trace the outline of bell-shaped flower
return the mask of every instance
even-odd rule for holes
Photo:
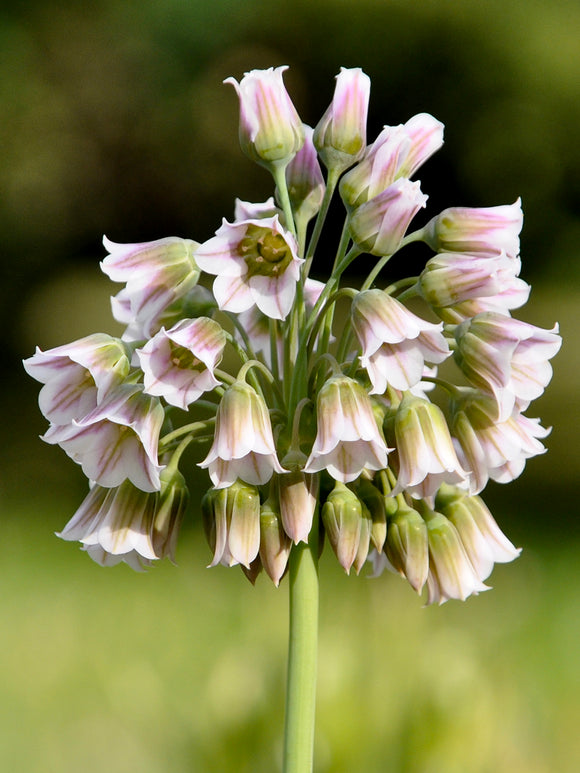
[[[451,599],[458,599],[465,600],[470,596],[488,590],[489,586],[485,585],[471,562],[456,528],[451,521],[439,512],[430,511],[424,514],[427,525],[430,562],[427,580],[428,597],[427,604],[436,603],[440,605]]]
[[[326,469],[333,478],[344,483],[352,481],[358,477],[364,469],[377,470],[386,468],[388,449],[377,424],[369,396],[362,386],[354,379],[344,376],[334,376],[324,384],[318,395],[317,402],[317,433],[311,453],[304,468],[304,472],[313,473]]]
[[[493,255],[442,253],[435,256],[428,261],[417,282],[417,288],[424,299],[445,322],[458,322],[485,311],[506,311],[523,306],[527,302],[531,287],[518,277],[521,265],[519,258],[511,258],[503,252]]]
[[[388,519],[387,539],[384,550],[387,558],[394,570],[407,579],[409,583],[417,593],[421,593],[429,572],[429,559],[427,526],[418,512],[407,504],[402,497],[398,497],[397,512]]]
[[[476,494],[483,490],[490,477],[497,482],[508,482],[519,476],[525,467],[526,460],[547,451],[539,439],[547,436],[550,431],[539,424],[539,419],[531,419],[516,411],[504,419],[498,418],[498,408],[493,398],[472,390],[467,390],[451,402],[451,429],[459,459],[470,472],[469,489],[472,494]]]
[[[441,331],[443,325],[428,322],[415,315],[393,297],[378,289],[372,289],[358,293],[353,300],[351,308],[352,323],[362,349],[361,364],[367,371],[372,384],[371,394],[384,394],[388,385],[400,390],[407,390],[418,384],[423,376],[426,362],[439,363],[445,360],[450,354],[449,346]]]
[[[410,177],[443,143],[443,125],[429,114],[419,114],[410,119],[405,125],[385,126],[373,144],[367,148],[364,158],[341,178],[340,187],[341,197],[349,210],[359,206],[385,191],[397,179]]]
[[[260,506],[260,543],[259,554],[262,566],[277,588],[286,570],[292,546],[292,542],[283,525],[279,504],[275,496],[271,496]]]
[[[130,352],[122,342],[106,334],[94,334],[65,345],[42,352],[38,347],[35,354],[22,362],[28,374],[44,385],[39,394],[39,406],[44,416],[54,424],[65,425],[88,414],[108,392],[123,381],[130,369]]]
[[[305,143],[285,169],[286,181],[295,221],[305,227],[310,220],[318,213],[323,200],[325,189],[324,179],[313,142],[313,129],[304,124]]]
[[[261,485],[268,482],[274,472],[281,473],[285,472],[278,461],[268,409],[262,397],[250,386],[239,379],[228,388],[223,396],[218,409],[213,443],[205,460],[198,465],[208,469],[210,478],[217,489],[231,486],[238,478],[248,484]]]
[[[326,167],[340,173],[354,164],[363,156],[366,145],[366,128],[370,90],[370,78],[359,68],[342,68],[336,79],[336,84],[332,102],[315,128],[313,138],[314,145]]]
[[[348,218],[349,233],[353,241],[360,250],[379,256],[394,254],[399,247],[402,239],[412,219],[419,210],[426,205],[427,196],[420,191],[420,183],[401,178],[395,181],[383,192],[352,210]]]
[[[304,260],[298,257],[296,239],[280,225],[278,215],[271,218],[250,219],[229,224],[225,219],[215,236],[200,246],[196,253],[196,261],[200,268],[210,274],[216,275],[213,285],[213,291],[220,309],[237,313],[245,311],[256,305],[268,318],[285,319],[292,306],[296,291],[296,284],[300,276],[300,267]]]
[[[435,504],[437,511],[445,515],[456,528],[471,563],[480,579],[484,580],[491,574],[494,564],[511,562],[520,555],[522,549],[517,549],[503,533],[481,498],[477,496],[470,496],[456,487],[443,485],[437,494]]]
[[[240,107],[239,139],[242,150],[252,160],[264,166],[287,164],[301,147],[304,141],[304,135],[301,120],[284,86],[283,73],[288,68],[284,66],[263,70],[253,70],[246,73],[239,84],[234,78],[228,78],[223,82],[233,85],[239,97]]]
[[[354,492],[338,480],[322,506],[321,517],[327,537],[335,553],[340,564],[348,575],[353,564],[358,575],[367,558],[370,546],[371,520],[370,513]]]
[[[125,282],[126,286],[112,301],[113,315],[118,321],[127,325],[128,329],[123,337],[126,341],[150,337],[160,326],[158,321],[165,309],[196,285],[200,274],[194,258],[197,242],[176,237],[169,237],[150,242],[133,244],[117,244],[104,237],[103,242],[110,255],[101,262],[101,270],[115,282]]]
[[[214,551],[213,559],[209,566],[214,566],[220,563],[226,566],[241,564],[249,569],[251,564],[258,555],[260,544],[260,497],[257,489],[240,481],[236,481],[226,487],[210,489],[202,499],[201,505],[204,527],[210,548]]]
[[[163,479],[165,469],[162,474],[161,492],[144,492],[126,480],[115,488],[106,488],[95,484],[72,518],[57,536],[69,541],[79,541],[92,559],[104,566],[109,566],[123,561],[138,571],[150,565],[153,561],[167,556],[173,561],[175,557],[175,548],[180,525],[187,501],[187,491],[183,477],[178,471],[172,471]]]
[[[422,239],[436,251],[493,255],[503,252],[514,259],[519,253],[520,245],[519,236],[523,223],[523,216],[520,199],[510,205],[503,205],[485,208],[454,207],[446,209],[432,219],[422,230]]]
[[[312,526],[314,514],[317,503],[319,483],[318,476],[305,473],[299,470],[293,470],[277,477],[280,518],[285,532],[296,544],[302,541],[307,543]]]
[[[525,410],[531,401],[541,395],[552,376],[552,367],[548,361],[558,352],[561,342],[557,325],[549,331],[499,313],[486,312],[462,323],[457,327],[454,334],[457,343],[454,358],[466,377],[473,385],[493,394],[499,404],[504,406],[503,418],[509,416],[513,409]]]
[[[167,331],[163,328],[141,349],[136,350],[144,376],[144,391],[148,394],[163,397],[169,404],[185,409],[204,392],[209,391],[220,383],[213,373],[222,356],[226,341],[225,333],[218,323],[206,317],[201,317],[194,319],[184,319]]]
[[[405,491],[415,498],[428,497],[434,494],[442,483],[465,483],[466,474],[457,457],[445,418],[440,408],[429,400],[416,397],[407,392],[397,409],[394,420],[394,428],[399,466],[397,483],[393,491],[394,496]]]
[[[73,460],[81,465],[85,476],[104,487],[116,487],[127,479],[144,492],[158,491],[161,485],[159,475],[162,468],[158,462],[158,446],[159,434],[164,417],[164,411],[157,398],[144,395],[139,385],[123,384],[107,394],[95,408],[81,419],[65,426],[51,426],[42,439],[51,444],[58,444]]]

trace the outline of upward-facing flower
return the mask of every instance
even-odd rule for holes
[[[396,389],[407,390],[419,383],[424,373],[425,361],[440,363],[450,355],[448,343],[441,333],[442,325],[428,322],[415,315],[396,299],[380,290],[372,289],[357,294],[353,300],[351,310],[353,326],[362,348],[361,364],[366,368],[373,387],[370,394],[383,394],[389,384]]]
[[[296,292],[296,283],[300,275],[300,265],[305,261],[298,257],[296,239],[281,226],[277,215],[270,218],[253,219],[230,223],[225,220],[215,236],[200,246],[196,253],[196,261],[202,270],[217,276],[213,284],[213,292],[221,309],[234,312],[245,311],[255,305],[270,318],[284,319],[290,311]]]
[[[314,144],[322,160],[328,169],[334,169],[339,172],[351,166],[363,156],[366,144],[366,127],[370,89],[370,78],[359,68],[342,68],[336,79],[336,85],[333,100],[314,130]]]
[[[110,389],[121,382],[129,372],[130,364],[129,352],[122,342],[106,334],[95,334],[65,345],[42,352],[38,347],[33,356],[23,361],[27,373],[44,385],[39,394],[39,405],[43,415],[53,423],[59,425],[64,425],[81,418],[90,412]]]
[[[228,78],[223,82],[233,85],[240,100],[240,113],[239,136],[242,149],[251,160],[266,166],[288,163],[302,146],[304,139],[302,123],[283,83],[283,72],[288,68],[284,66],[265,70],[253,70],[246,73],[239,84],[234,78]]]
[[[115,282],[125,282],[126,286],[113,300],[113,315],[119,321],[129,326],[123,338],[127,340],[137,340],[148,337],[159,329],[158,321],[165,309],[176,300],[183,297],[198,282],[200,272],[193,258],[198,242],[176,237],[165,238],[150,242],[133,244],[117,244],[104,237],[103,242],[110,255],[101,262],[102,271]]]
[[[364,469],[378,470],[386,467],[388,450],[374,416],[371,403],[367,393],[357,381],[345,376],[334,376],[326,382],[318,394],[317,403],[317,435],[310,455],[303,472],[315,473],[326,468],[332,477],[344,483],[352,481],[358,477]]]
[[[278,460],[267,406],[255,390],[243,381],[238,380],[227,389],[219,405],[213,444],[205,460],[198,465],[203,468],[209,468],[209,474],[216,488],[223,488],[232,485],[238,478],[248,484],[261,485],[269,481],[274,472],[285,472]]]

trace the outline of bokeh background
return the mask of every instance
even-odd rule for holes
[[[317,765],[319,773],[504,773],[572,773],[580,768],[578,496],[580,418],[577,397],[580,214],[580,8],[576,0],[298,0],[283,2],[256,0],[95,0],[89,3],[15,0],[0,11],[0,333],[3,355],[0,437],[0,509],[2,521],[0,580],[0,770],[21,772],[156,773],[214,772],[269,773],[279,769],[283,715],[287,595],[260,578],[253,589],[237,570],[205,569],[209,555],[198,526],[203,477],[192,477],[194,495],[175,567],[165,564],[141,576],[124,566],[105,571],[52,533],[63,526],[86,493],[83,476],[60,450],[38,441],[46,426],[35,405],[39,386],[24,375],[19,361],[34,350],[58,345],[95,331],[119,332],[109,314],[109,296],[117,290],[99,271],[102,233],[121,243],[177,235],[204,241],[233,210],[234,197],[260,202],[272,192],[268,175],[241,155],[237,142],[237,99],[222,80],[253,68],[289,64],[285,82],[304,120],[315,125],[330,100],[339,66],[361,66],[372,78],[369,139],[385,124],[402,123],[416,112],[429,111],[446,124],[446,145],[420,172],[430,215],[450,205],[490,206],[524,199],[523,277],[534,286],[530,303],[516,315],[545,328],[559,320],[565,341],[550,389],[530,410],[555,428],[547,441],[550,454],[530,461],[524,475],[508,487],[490,486],[485,498],[510,538],[525,550],[516,564],[495,568],[492,591],[470,601],[427,610],[403,582],[392,576],[371,580],[341,575],[329,556],[323,557]]]

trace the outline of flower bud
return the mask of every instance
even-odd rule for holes
[[[417,511],[408,506],[405,502],[401,500],[398,504],[397,512],[389,520],[385,552],[389,561],[398,572],[407,579],[416,592],[420,593],[427,579],[429,568],[429,561],[427,527],[423,519]]]
[[[370,79],[360,68],[342,69],[336,79],[336,86],[332,102],[314,130],[313,142],[326,167],[340,173],[354,164],[363,156],[366,145],[366,127],[370,89]]]
[[[312,141],[313,131],[311,127],[304,125],[305,141],[302,147],[286,168],[286,178],[288,193],[296,222],[300,221],[304,226],[318,213],[324,196],[325,184],[315,148]]]
[[[189,498],[189,492],[183,475],[170,465],[160,472],[161,488],[159,494],[157,505],[152,527],[152,544],[157,555],[167,555],[174,562],[176,544],[181,523]]]
[[[424,207],[428,197],[420,191],[420,183],[399,178],[381,194],[355,208],[348,218],[349,231],[354,242],[361,250],[377,256],[390,255],[397,250],[410,222],[420,208]]]
[[[377,488],[368,480],[361,479],[360,483],[357,487],[356,493],[359,498],[368,509],[372,520],[370,538],[374,546],[379,553],[382,551],[387,534],[387,523],[385,503],[385,498]]]
[[[337,481],[334,487],[323,505],[321,515],[326,534],[340,564],[348,574],[354,563],[357,574],[368,554],[370,535],[370,515],[367,509],[352,491],[342,483]],[[368,522],[363,525],[365,518]],[[364,559],[360,559],[364,552]]]
[[[286,533],[296,544],[301,541],[307,543],[317,502],[318,486],[318,475],[309,474],[301,471],[292,471],[287,473],[279,475],[277,479],[281,520]]]
[[[214,550],[214,556],[209,566],[214,566],[220,563],[231,566],[239,563],[248,568],[258,554],[260,542],[260,505],[258,489],[239,481],[227,487],[210,489],[203,498],[201,503],[204,528],[210,548]]]
[[[260,507],[260,549],[259,553],[262,565],[267,574],[277,587],[286,570],[291,548],[292,542],[283,527],[278,504],[275,498],[271,497]]]
[[[287,164],[301,147],[304,141],[304,134],[300,118],[284,86],[282,74],[288,67],[279,67],[265,70],[253,70],[245,74],[240,83],[233,78],[228,78],[223,82],[232,84],[236,90],[240,101],[240,115],[239,138],[242,149],[250,159],[266,167]]]

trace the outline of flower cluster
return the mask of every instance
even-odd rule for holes
[[[545,331],[511,316],[527,299],[530,287],[520,278],[519,237],[523,218],[520,202],[489,208],[448,208],[413,231],[410,224],[428,200],[414,174],[443,143],[443,125],[429,114],[418,114],[399,126],[386,126],[370,145],[365,132],[371,81],[359,68],[340,70],[333,99],[316,127],[304,126],[286,90],[281,68],[248,72],[235,86],[240,106],[239,136],[243,151],[272,174],[276,195],[262,203],[236,201],[234,218],[203,243],[176,237],[122,246],[105,239],[104,273],[124,286],[112,300],[113,316],[126,327],[120,339],[99,333],[27,358],[25,370],[41,383],[40,408],[51,424],[42,439],[60,446],[83,470],[90,482],[89,494],[59,536],[80,542],[94,560],[106,566],[122,561],[138,569],[173,553],[187,498],[187,465],[207,469],[212,484],[200,503],[205,531],[213,554],[211,564],[240,565],[252,582],[263,569],[277,586],[285,573],[293,546],[325,535],[346,573],[371,561],[376,573],[386,567],[402,575],[419,594],[426,585],[428,604],[479,594],[495,563],[511,561],[520,553],[500,530],[479,495],[489,479],[506,483],[522,473],[526,460],[544,451],[545,428],[524,414],[552,378],[549,361],[561,347],[557,327]],[[330,201],[338,191],[347,215],[330,276],[324,284],[310,278]],[[377,286],[390,257],[414,240],[426,243],[434,252],[420,275]],[[369,273],[358,289],[340,284],[345,269],[358,257]]]

